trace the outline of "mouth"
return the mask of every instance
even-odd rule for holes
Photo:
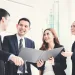
[[[20,30],[21,34],[22,33],[27,31]]]
[[[71,30],[71,32],[75,32],[75,30]]]
[[[48,41],[48,39],[45,39],[45,41]]]

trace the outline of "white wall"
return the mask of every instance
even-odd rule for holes
[[[0,0],[0,7],[5,9],[9,11],[11,15],[11,19],[7,30],[8,34],[6,34],[6,35],[15,33],[16,31],[16,24],[19,18],[24,17],[26,17],[30,19],[31,23],[31,29],[27,35],[28,37],[33,39],[34,40],[36,44],[36,45],[37,50],[40,46],[42,42],[41,39],[42,35],[42,31],[46,28],[50,26],[47,26],[50,12],[52,7],[52,5],[54,1],[55,0],[12,0],[15,1],[21,2],[21,5],[19,2],[18,4],[10,1],[11,0]],[[71,45],[74,39],[72,37],[70,33],[70,28],[71,24],[75,19],[75,0],[59,0],[59,38],[60,40],[62,45],[64,45],[65,49],[69,51],[71,51]],[[67,75],[71,75],[72,65],[71,67],[71,62],[70,58],[67,58],[67,67],[66,71]],[[33,70],[33,67],[32,69],[33,71],[37,72],[37,74],[38,75],[38,73],[39,72],[35,69]],[[57,15],[56,12],[55,15]],[[55,23],[56,25],[56,22]],[[56,26],[55,27],[56,29]]]
[[[31,23],[31,29],[27,35],[29,37],[33,39],[34,39],[34,40],[36,43],[36,48],[39,48],[41,44],[42,30],[48,27],[47,26],[46,23],[47,25],[47,19],[49,15],[50,10],[51,6],[52,8],[53,0],[49,1],[50,0],[43,0],[45,1],[41,0],[42,1],[38,0],[34,1],[36,0],[33,0],[29,1],[31,0],[20,0],[22,1],[18,0],[0,0],[0,7],[4,8],[5,9],[10,12],[11,16],[10,20],[11,18],[7,31],[10,33],[15,33],[16,31],[16,25],[19,19],[23,17],[26,17],[30,19]],[[37,36],[34,35],[37,34]]]
[[[5,9],[11,14],[10,21],[8,27],[6,35],[5,32],[1,33],[3,36],[16,33],[16,26],[17,22],[20,18],[25,17],[29,18],[31,22],[31,29],[27,35],[26,36],[34,40],[36,44],[36,48],[38,49],[41,45],[42,41],[41,42],[42,38],[42,33],[43,29],[44,29],[48,26],[46,25],[47,23],[47,18],[49,14],[50,10],[51,6],[52,8],[53,0],[43,0],[45,1],[41,0],[0,0],[0,8],[4,8]],[[36,72],[36,75],[38,75],[38,70],[33,67],[32,66],[33,75],[35,75]],[[16,1],[21,2],[19,3],[13,3]]]

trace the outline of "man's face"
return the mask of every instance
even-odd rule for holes
[[[9,17],[9,16],[5,17],[2,17],[1,23],[2,21],[1,27],[2,31],[6,31],[8,25]]]
[[[75,21],[71,26],[71,32],[74,36],[75,34]]]
[[[17,26],[18,35],[20,36],[24,36],[29,30],[30,29],[29,22],[27,21],[21,20]]]

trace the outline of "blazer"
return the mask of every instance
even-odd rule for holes
[[[0,37],[0,75],[4,75],[4,69],[5,65],[4,67],[4,61],[8,61],[7,60],[10,54],[8,53],[6,53],[2,51],[2,47],[1,36]],[[2,62],[2,60],[3,60],[3,61]]]
[[[19,53],[18,47],[18,43],[17,39],[16,34],[15,35],[11,35],[7,36],[4,37],[3,46],[3,50],[7,52],[9,52],[13,54],[18,55]],[[6,64],[5,75],[17,75],[17,71],[18,67],[13,64],[14,63],[7,62]],[[35,48],[35,46],[34,41],[31,40],[27,38],[25,38],[25,47],[30,48]],[[27,62],[27,70],[29,75],[31,75],[30,62]]]
[[[10,56],[10,53],[6,52],[0,50],[0,60],[5,61],[7,61],[9,56]]]
[[[58,54],[55,58],[55,62],[54,60],[55,64],[55,65],[52,66],[53,70],[55,74],[56,75],[66,75],[64,70],[65,70],[67,66],[66,63],[66,57],[64,57],[60,54],[62,53]],[[45,63],[44,61],[44,65],[41,67],[37,69],[41,70],[41,75],[43,75],[43,74],[45,67]],[[54,48],[63,47],[60,45],[56,44]],[[64,50],[63,49],[63,51],[64,51]]]
[[[71,56],[72,64],[72,75],[75,75],[75,41],[72,45],[72,49],[73,55]]]

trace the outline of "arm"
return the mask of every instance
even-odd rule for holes
[[[10,47],[9,41],[8,38],[10,37],[5,36],[3,42],[2,47],[3,51],[10,52],[10,49],[9,51]]]
[[[0,50],[0,60],[7,61],[9,56],[10,56],[10,53],[5,52]]]
[[[10,45],[8,39],[8,37],[4,37],[3,45],[2,46],[2,50],[4,51],[2,55],[3,59],[3,60],[7,61],[11,61],[15,63],[15,65],[18,65],[16,66],[21,65],[24,63],[23,59],[17,56],[16,56],[13,54],[7,53],[10,52]]]
[[[53,65],[53,69],[55,73],[60,72],[58,71],[62,72],[66,69],[67,65],[66,64],[66,57],[62,56],[61,53],[57,56],[56,56],[55,60],[55,64]],[[64,49],[63,50],[64,52]]]
[[[10,60],[16,64],[14,65],[20,66],[21,64],[22,66],[24,62],[22,58],[16,56],[6,52],[2,51],[0,51],[0,60],[7,61],[8,61],[8,57],[10,62]],[[9,59],[9,57],[10,57],[10,58]]]
[[[72,62],[75,62],[75,41],[72,45],[72,53],[71,58]]]
[[[75,52],[73,52],[71,58],[72,61],[75,62]]]

